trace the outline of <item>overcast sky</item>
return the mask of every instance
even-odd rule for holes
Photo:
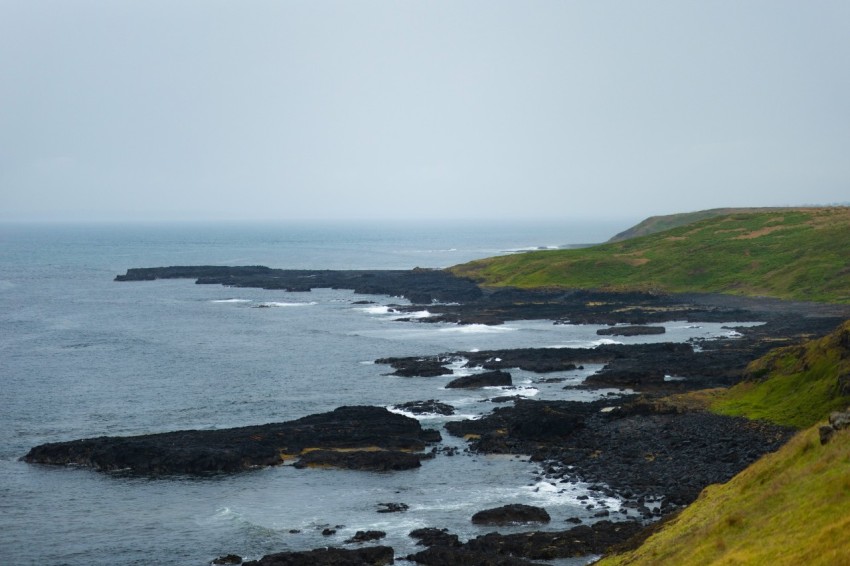
[[[325,218],[507,218],[636,217],[725,206],[769,206],[850,201],[850,1],[829,1],[472,1],[0,0],[0,220],[177,220]]]

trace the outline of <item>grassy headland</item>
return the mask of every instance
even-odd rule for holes
[[[711,217],[658,233],[581,249],[541,251],[484,259],[450,268],[453,274],[470,277],[484,287],[565,288],[723,293],[850,304],[850,207],[837,207],[743,212]]]

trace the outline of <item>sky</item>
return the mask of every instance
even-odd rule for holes
[[[0,221],[113,221],[345,219],[554,219],[646,216],[729,206],[781,206],[850,202],[850,3],[845,0],[588,1],[349,0],[0,0]]]

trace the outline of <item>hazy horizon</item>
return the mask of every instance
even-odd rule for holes
[[[850,4],[836,0],[804,5],[796,2],[688,3],[654,0],[643,3],[589,2],[310,2],[194,0],[144,2],[8,0],[0,8],[0,222],[117,222],[354,220],[361,221],[620,219],[633,223],[650,216],[725,207],[796,206],[846,203],[850,192],[850,74]]]

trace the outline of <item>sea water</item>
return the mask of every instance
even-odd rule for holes
[[[352,291],[319,289],[305,294],[196,284],[189,280],[114,282],[113,277],[129,268],[174,265],[265,265],[278,268],[357,269],[444,267],[473,259],[522,250],[600,241],[628,226],[612,222],[491,223],[367,224],[0,225],[0,557],[9,564],[126,564],[201,565],[230,552],[254,559],[267,553],[342,544],[358,530],[384,530],[398,557],[417,550],[407,533],[418,527],[444,527],[466,539],[491,530],[470,524],[470,515],[482,509],[515,502],[544,506],[554,518],[548,529],[564,529],[568,517],[591,518],[585,485],[552,483],[526,457],[464,454],[464,442],[443,432],[443,445],[461,449],[457,456],[439,455],[416,470],[388,473],[297,469],[285,466],[217,476],[152,478],[28,464],[18,461],[31,447],[42,443],[105,435],[134,435],[185,429],[212,429],[290,420],[344,405],[390,406],[408,401],[437,399],[457,407],[453,417],[420,416],[423,426],[441,429],[447,419],[474,418],[494,409],[491,397],[507,394],[543,399],[593,399],[616,392],[565,390],[564,385],[577,384],[599,367],[544,375],[512,371],[517,388],[508,392],[491,388],[473,391],[444,389],[449,378],[403,378],[386,376],[392,369],[372,363],[376,358],[511,347],[583,347],[600,343],[594,326],[553,325],[550,321],[521,321],[493,327],[399,321],[391,305],[407,303],[399,297],[355,295]],[[729,331],[716,324],[689,325],[672,321],[665,336],[616,339],[623,342],[725,337]],[[378,503],[406,503],[406,513],[378,514]],[[590,503],[616,511],[619,503],[591,493]],[[543,378],[563,377],[563,383],[541,383]],[[323,536],[324,528],[336,529],[336,535]]]

